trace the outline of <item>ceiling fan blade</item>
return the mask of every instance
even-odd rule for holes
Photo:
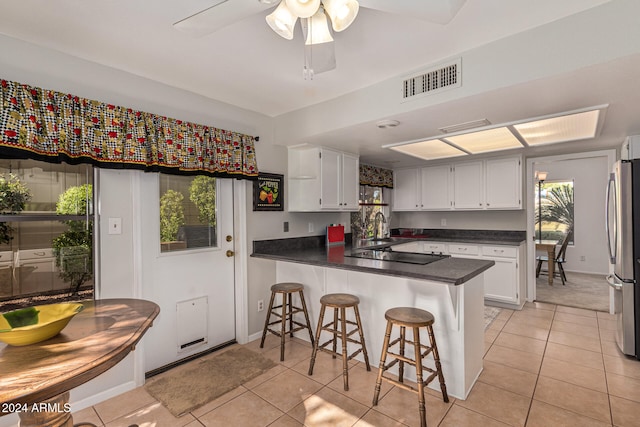
[[[195,37],[201,37],[205,35],[210,34],[236,22],[267,9],[274,7],[274,4],[265,4],[257,0],[214,0],[214,4],[210,7],[177,22],[173,24],[174,28],[189,34]]]
[[[444,25],[450,22],[464,4],[466,0],[398,0],[391,1],[387,0],[359,0],[360,5],[367,8],[414,17],[419,19]]]

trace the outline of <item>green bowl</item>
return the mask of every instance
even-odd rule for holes
[[[30,307],[0,314],[0,341],[13,346],[23,346],[40,342],[53,337],[62,331],[76,314],[83,310],[84,306],[80,303],[59,303]]]

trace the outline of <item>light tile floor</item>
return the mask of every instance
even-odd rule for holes
[[[426,401],[428,426],[640,426],[640,362],[622,355],[614,342],[615,320],[607,313],[541,303],[527,303],[522,311],[503,310],[485,332],[484,369],[466,401],[453,399],[444,404],[438,391],[428,390]],[[292,426],[418,426],[417,395],[384,383],[378,407],[371,406],[377,369],[367,372],[362,363],[352,362],[349,375],[350,391],[344,392],[340,361],[320,352],[312,378],[307,375],[310,353],[310,344],[295,339],[287,343],[284,363],[279,363],[279,339],[270,335],[264,349],[259,349],[259,340],[248,344],[248,348],[261,352],[278,363],[277,367],[183,417],[175,418],[141,387],[74,414],[74,422],[86,421],[108,427],[137,425],[141,427],[262,426],[283,427]],[[375,353],[381,349],[368,349]]]

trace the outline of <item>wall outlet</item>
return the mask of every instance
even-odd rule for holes
[[[446,226],[447,224],[447,220],[444,218],[442,218],[441,221],[441,226]]]
[[[580,256],[580,261],[586,261],[586,257],[583,255],[584,256]]]
[[[283,232],[289,232],[289,222],[287,221],[286,220],[283,224]]]
[[[257,311],[260,312],[264,310],[264,300],[258,300],[257,305]]]
[[[309,233],[314,232],[314,223],[310,222],[308,224],[308,231]]]

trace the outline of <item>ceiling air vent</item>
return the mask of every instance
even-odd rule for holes
[[[452,62],[432,68],[423,73],[408,78],[403,81],[403,101],[410,100],[422,95],[429,94],[456,87],[461,87],[461,58]]]

